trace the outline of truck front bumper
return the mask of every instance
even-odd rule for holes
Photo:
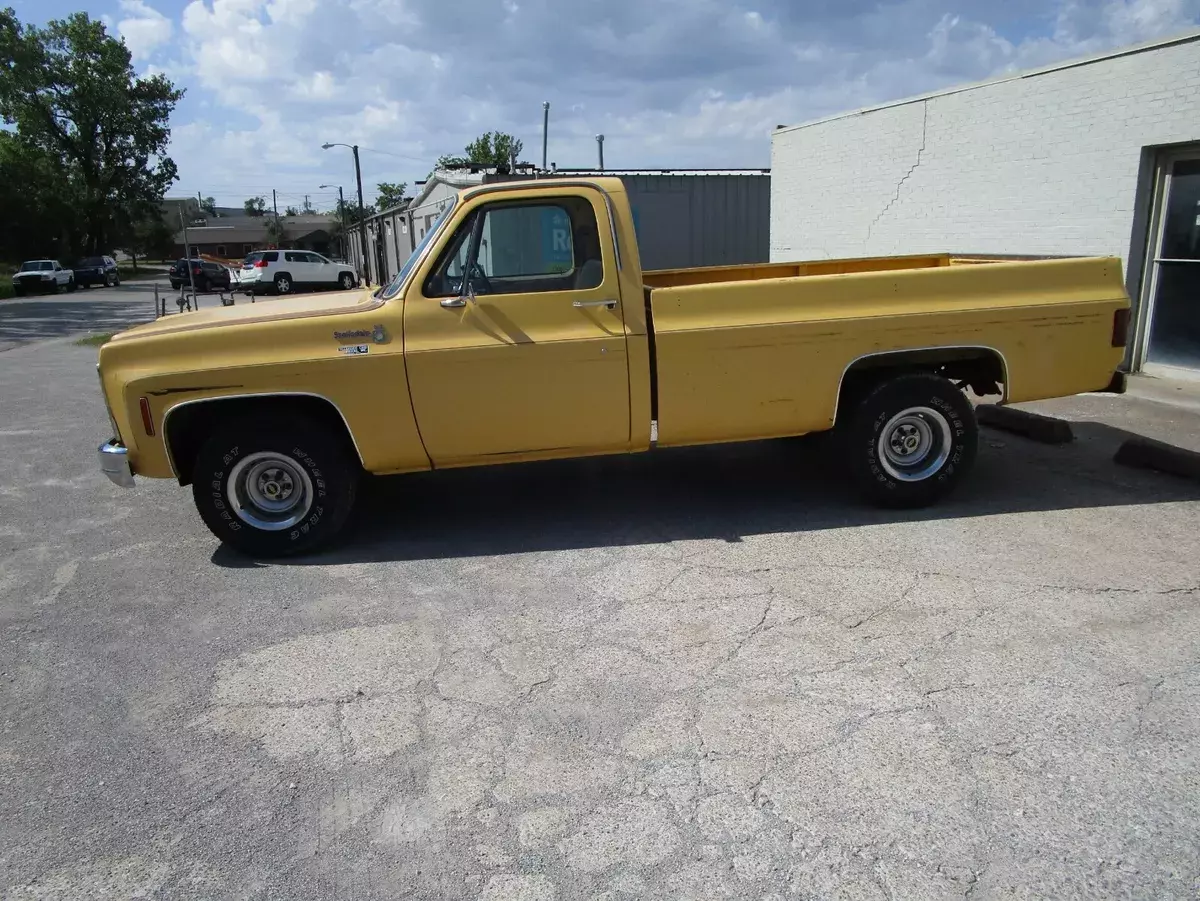
[[[128,460],[128,450],[123,446],[114,440],[99,446],[98,453],[101,471],[116,485],[127,488],[134,487],[134,478]]]

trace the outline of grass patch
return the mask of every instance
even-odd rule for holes
[[[152,265],[147,265],[139,264],[136,273],[131,266],[124,264],[119,264],[118,269],[119,277],[124,280],[143,278],[149,278],[167,273],[169,267]]]
[[[6,279],[0,279],[0,299],[8,299],[15,296],[14,288],[10,280],[5,278]]]
[[[78,339],[73,343],[77,346],[83,346],[98,347],[104,344],[113,337],[114,333],[96,333],[87,335]]]

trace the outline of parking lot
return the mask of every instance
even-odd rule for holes
[[[942,507],[900,514],[864,508],[845,492],[807,442],[794,440],[373,480],[347,539],[335,551],[309,558],[259,564],[219,547],[193,511],[189,489],[147,480],[124,492],[98,475],[94,451],[109,427],[95,382],[95,349],[45,339],[150,313],[144,286],[72,312],[74,319],[0,306],[0,715],[0,892],[10,899],[779,898],[1196,898],[1200,876],[1200,483],[1114,465],[1111,453],[1130,431],[1186,445],[1200,437],[1200,411],[1137,397],[1089,396],[1045,406],[1075,420],[1077,441],[1054,447],[987,430],[973,478]],[[45,303],[86,304],[79,294]]]

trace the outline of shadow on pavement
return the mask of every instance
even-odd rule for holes
[[[1095,422],[1074,423],[1077,439],[1070,445],[1048,446],[996,431],[982,429],[978,465],[954,495],[937,505],[922,510],[894,511],[877,509],[861,503],[812,439],[793,439],[655,451],[648,454],[501,466],[369,479],[360,492],[360,505],[343,539],[329,552],[274,563],[299,566],[359,562],[467,557],[553,550],[663,543],[675,540],[720,539],[737,543],[743,536],[1017,513],[1200,500],[1200,483],[1117,466],[1111,456],[1132,433]],[[259,566],[222,545],[211,558],[219,565],[233,567]]]

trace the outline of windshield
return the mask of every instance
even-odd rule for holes
[[[23,263],[20,268],[21,272],[38,271],[51,271],[53,267],[52,261],[29,261]]]
[[[104,265],[103,259],[99,257],[89,257],[80,262],[81,267],[100,267]]]
[[[393,279],[382,292],[380,296],[385,300],[394,297],[401,289],[409,275],[426,248],[440,230],[442,225],[448,218],[455,207],[459,198],[455,195],[435,223],[428,229],[407,260]]]

